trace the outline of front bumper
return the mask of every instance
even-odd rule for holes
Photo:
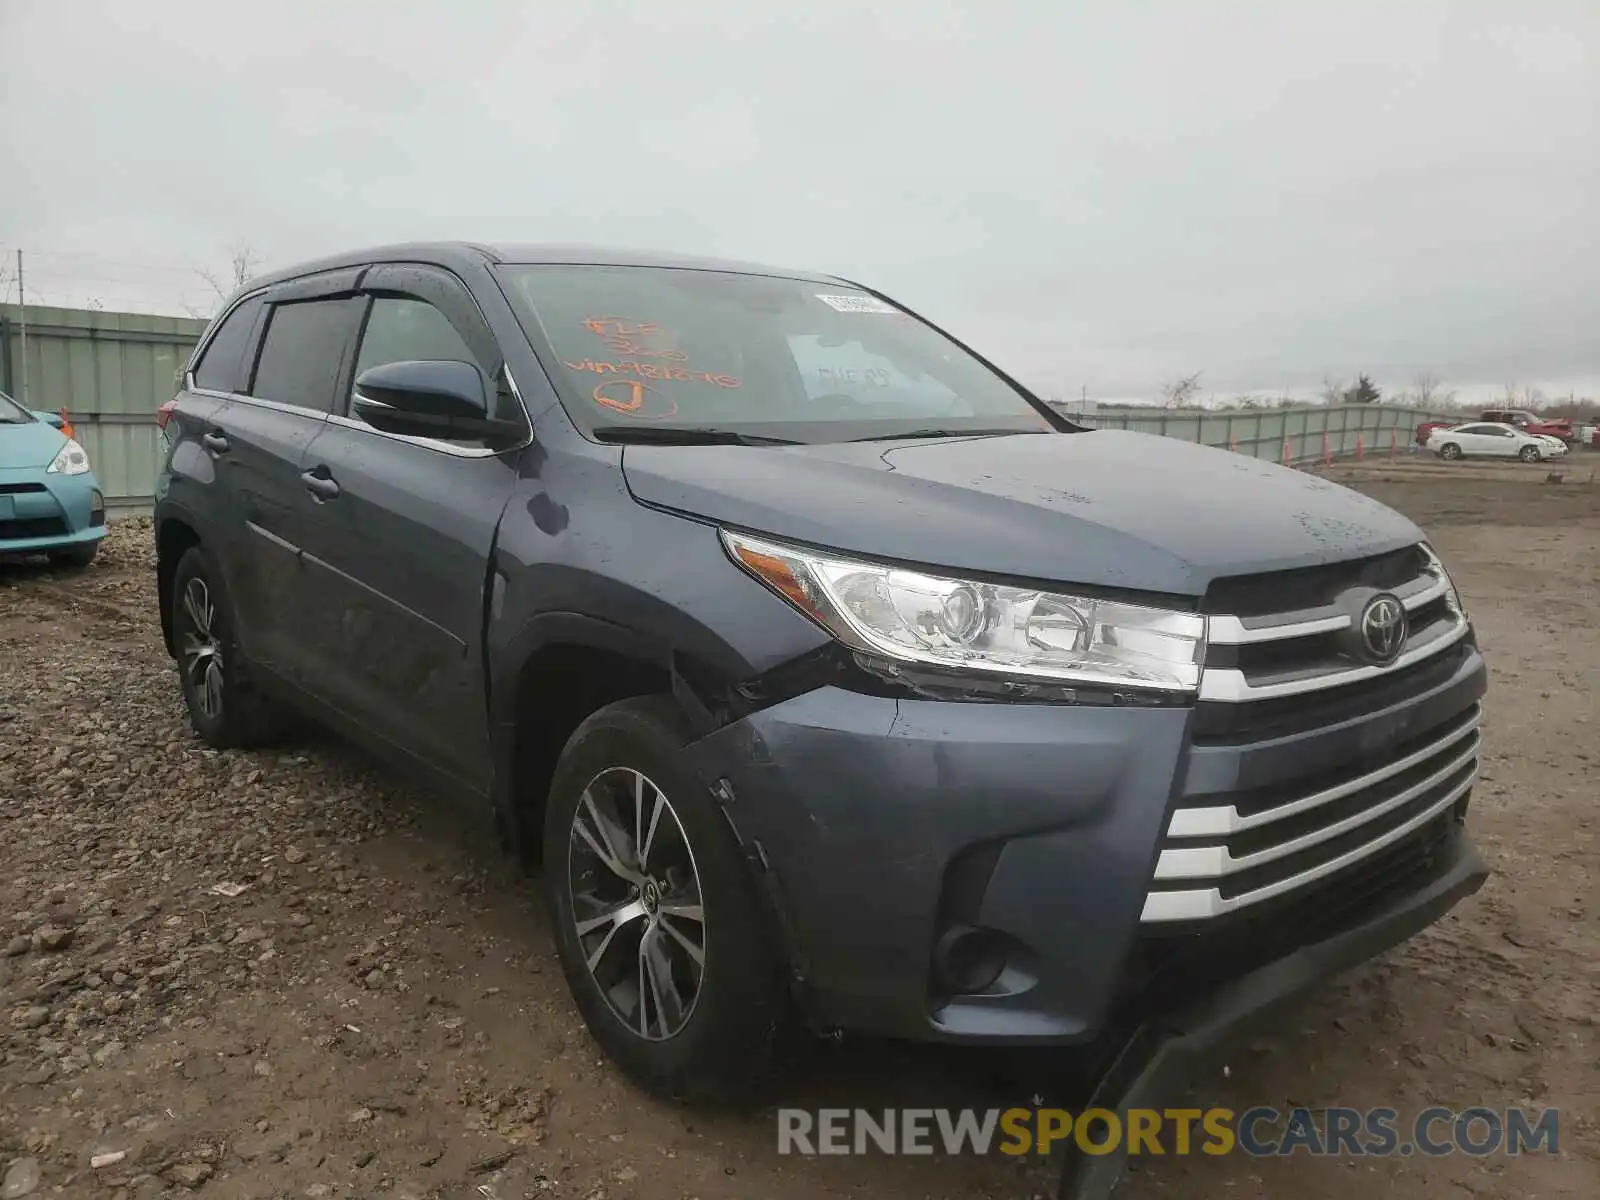
[[[1467,797],[1382,852],[1318,879],[1316,887],[1232,918],[1152,926],[1144,916],[1156,863],[1174,810],[1243,788],[1255,793],[1365,759],[1431,725],[1468,714],[1484,691],[1485,665],[1470,641],[1404,695],[1317,720],[1315,727],[1249,740],[1197,737],[1195,709],[1065,706],[899,699],[825,687],[769,707],[692,744],[685,753],[714,790],[752,861],[785,937],[804,998],[824,1026],[916,1039],[999,1044],[1099,1044],[1125,1026],[1367,920],[1372,910],[1425,894],[1450,867],[1444,847],[1465,811]],[[967,992],[950,984],[948,949],[952,935],[974,929],[1004,966],[987,985]]]
[[[0,555],[29,555],[67,549],[100,540],[105,534],[105,510],[103,493],[93,472],[72,476],[48,473],[42,468],[0,470]]]
[[[1273,1012],[1305,995],[1320,983],[1377,956],[1416,935],[1482,886],[1490,872],[1463,829],[1451,828],[1444,854],[1444,868],[1417,887],[1373,908],[1366,916],[1336,933],[1302,945],[1170,1011],[1138,1023],[1127,1034],[1114,1061],[1083,1109],[1102,1108],[1126,1118],[1132,1109],[1161,1109],[1184,1093],[1194,1081],[1225,1059],[1229,1050]],[[1057,1200],[1096,1200],[1111,1195],[1127,1164],[1125,1147],[1119,1152],[1095,1157],[1071,1155],[1065,1164]]]

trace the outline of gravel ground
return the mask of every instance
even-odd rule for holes
[[[500,859],[481,831],[355,751],[314,735],[272,752],[216,754],[190,735],[156,622],[148,523],[119,522],[94,567],[79,573],[0,565],[0,1196],[307,1196],[659,1198],[1003,1197],[1048,1195],[1051,1180],[1037,1165],[982,1160],[779,1158],[771,1113],[713,1114],[678,1111],[641,1098],[603,1062],[568,1001],[534,890]],[[1600,905],[1597,901],[1600,631],[1600,489],[1575,476],[1546,487],[1543,469],[1443,468],[1406,462],[1334,471],[1428,526],[1473,609],[1493,672],[1485,774],[1470,821],[1496,873],[1482,893],[1418,939],[1339,983],[1255,1039],[1225,1079],[1205,1083],[1196,1102],[1229,1105],[1554,1106],[1563,1110],[1559,1157],[1319,1162],[1165,1159],[1137,1173],[1129,1197],[1340,1196],[1368,1187],[1398,1198],[1600,1196]],[[821,1048],[784,1097],[785,1103],[870,1106],[972,1102],[992,1084],[984,1058],[851,1041]]]

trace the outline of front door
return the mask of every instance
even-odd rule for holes
[[[351,415],[343,402],[310,446],[304,467],[326,490],[304,538],[304,557],[319,611],[334,623],[328,634],[332,661],[324,677],[340,693],[325,697],[387,741],[410,751],[472,788],[486,793],[491,778],[483,646],[489,566],[499,519],[516,483],[517,453],[496,454],[482,444],[384,434]],[[378,266],[363,281],[371,300],[351,378],[373,366],[408,360],[450,360],[470,362],[483,372],[491,394],[501,363],[497,347],[463,284],[435,267]]]

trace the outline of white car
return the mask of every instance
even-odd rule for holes
[[[1533,462],[1560,457],[1568,451],[1561,439],[1546,435],[1532,435],[1509,424],[1481,422],[1436,429],[1430,432],[1426,442],[1426,447],[1449,461],[1468,457],[1507,457]]]

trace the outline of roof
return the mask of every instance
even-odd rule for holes
[[[357,249],[291,265],[251,280],[250,289],[322,272],[377,262],[421,262],[450,268],[502,263],[625,266],[647,266],[777,276],[822,283],[839,283],[838,277],[735,260],[593,245],[551,244],[515,244],[489,245],[459,241],[403,243]]]

